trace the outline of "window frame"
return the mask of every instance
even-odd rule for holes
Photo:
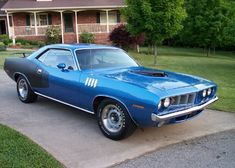
[[[36,13],[37,25],[38,26],[49,26],[49,22],[48,13],[38,13],[37,15]],[[30,26],[32,27],[36,26],[34,24],[35,21],[34,20],[34,14],[30,14]],[[41,25],[40,18],[40,16],[46,16],[47,24],[45,25]]]
[[[73,53],[71,49],[65,48],[48,48],[46,49],[37,56],[35,58],[36,60],[45,66],[48,67],[56,69],[59,69],[51,66],[46,65],[44,62],[43,62],[38,59],[42,56],[42,55],[46,53],[50,50],[59,50],[68,51],[70,52],[73,59],[74,64],[74,68],[73,71],[77,71],[78,69],[80,72],[80,68],[77,62],[77,58],[76,57]]]
[[[118,22],[118,11],[110,11],[108,12],[109,16],[109,23],[110,25],[115,24],[119,23]],[[100,20],[99,18],[100,24],[107,24],[106,12],[102,11],[100,13]],[[110,22],[110,17],[111,19],[110,14],[113,13],[115,14],[115,22]],[[101,22],[104,21],[105,20],[105,22]]]

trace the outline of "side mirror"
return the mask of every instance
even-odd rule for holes
[[[58,64],[57,67],[63,71],[65,70],[66,66],[66,64],[62,63]]]

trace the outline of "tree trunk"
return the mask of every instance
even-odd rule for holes
[[[158,64],[157,63],[157,57],[158,53],[157,49],[157,45],[155,43],[154,48],[154,65]]]
[[[215,55],[216,48],[214,46],[213,51],[213,55]]]
[[[138,43],[136,46],[136,49],[139,54],[140,52],[140,47]]]
[[[210,46],[207,50],[207,57],[209,57],[210,53]]]

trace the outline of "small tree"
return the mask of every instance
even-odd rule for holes
[[[127,30],[126,25],[124,25],[122,24],[117,27],[110,33],[109,38],[115,46],[117,46],[126,50],[127,50],[132,46],[136,46],[138,53],[139,51],[139,45],[143,44],[145,39],[143,34],[140,35],[135,37]]]
[[[82,34],[80,36],[80,41],[83,43],[94,43],[94,34],[86,32],[82,32]]]
[[[156,64],[157,51],[157,47],[163,40],[171,37],[177,33],[177,32],[183,28],[181,22],[185,19],[186,15],[185,10],[183,6],[184,4],[184,0],[129,0],[125,0],[127,7],[122,10],[122,14],[123,13],[128,23],[128,29],[134,36],[144,33],[148,40],[154,48],[154,64]]]
[[[50,26],[46,31],[46,33],[47,43],[50,44],[60,43],[61,41],[60,33],[60,29],[56,27],[52,26]]]

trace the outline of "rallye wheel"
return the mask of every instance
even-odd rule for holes
[[[32,91],[30,86],[27,81],[23,76],[20,76],[17,81],[17,90],[18,96],[21,101],[25,103],[30,103],[36,101],[37,97],[37,95]]]
[[[110,99],[104,99],[100,104],[98,107],[97,114],[97,118],[99,127],[104,135],[109,138],[113,140],[120,140],[125,138],[133,133],[136,127],[135,123],[133,122],[128,113],[126,108],[120,103],[117,101]]]

